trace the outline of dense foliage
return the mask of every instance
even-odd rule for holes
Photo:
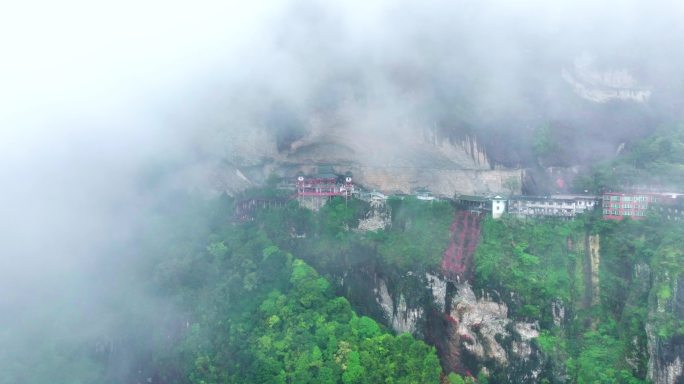
[[[500,287],[521,297],[522,301],[521,306],[512,306],[515,315],[536,319],[542,318],[544,323],[551,323],[550,312],[541,312],[552,300],[557,299],[567,302],[582,292],[576,291],[582,287],[571,287],[572,282],[569,274],[582,264],[578,258],[583,249],[579,250],[568,244],[575,244],[581,237],[582,221],[551,221],[547,222],[525,221],[509,218],[500,221],[486,220],[483,226],[483,238],[475,254],[476,275],[475,282],[476,286],[493,288]]]
[[[363,264],[379,265],[387,273],[397,272],[434,270],[438,266],[449,237],[449,225],[453,218],[454,211],[449,203],[437,201],[429,202],[421,201],[414,198],[390,199],[388,205],[391,212],[392,221],[386,229],[373,232],[360,232],[355,230],[359,222],[370,210],[368,203],[355,199],[347,201],[338,197],[329,202],[316,214],[300,206],[294,201],[286,206],[262,211],[257,214],[257,220],[271,239],[281,248],[295,253],[324,273],[329,273],[346,269]]]
[[[577,189],[597,191],[610,190],[626,186],[643,187],[649,186],[681,190],[684,186],[684,123],[663,126],[645,139],[637,141],[628,145],[612,160],[600,163],[595,166],[590,174],[577,180]]]
[[[155,269],[155,283],[188,311],[185,334],[174,351],[158,361],[159,374],[169,381],[199,383],[374,383],[381,382],[404,383],[438,383],[441,370],[434,349],[408,335],[391,336],[373,320],[364,316],[357,316],[346,299],[335,296],[330,283],[307,264],[274,246],[268,237],[267,224],[257,221],[236,225],[219,225],[207,229],[207,237],[184,237],[190,242],[183,246],[176,241],[171,249],[182,249],[166,257]],[[338,202],[321,211],[317,218],[323,220],[320,233],[345,233],[344,224],[353,208]],[[312,217],[292,206],[282,208],[280,217],[273,215],[269,217],[293,224],[306,224]],[[282,226],[278,234],[285,232],[289,238],[288,226]]]
[[[557,374],[554,380],[584,383],[640,383],[646,378],[647,344],[646,326],[648,322],[660,338],[684,334],[684,321],[671,310],[649,311],[649,302],[668,309],[674,287],[673,276],[682,276],[684,261],[680,245],[684,242],[684,227],[677,222],[666,223],[654,216],[642,221],[609,222],[587,217],[571,222],[549,220],[525,221],[510,219],[485,221],[482,242],[476,253],[476,285],[502,290],[514,316],[541,321],[542,332],[536,343],[546,355]],[[588,265],[586,243],[588,235],[599,235],[600,241],[599,287],[593,287]],[[553,319],[553,305],[564,307],[565,319]],[[599,291],[599,303],[592,302],[591,290]]]

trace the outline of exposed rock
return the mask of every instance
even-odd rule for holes
[[[426,273],[426,278],[428,282],[428,288],[432,291],[433,302],[438,309],[442,312],[444,312],[446,303],[447,281],[438,277],[438,276]]]
[[[648,368],[648,378],[656,384],[680,384],[684,382],[684,342],[681,337],[677,339],[664,340],[656,334],[653,325],[649,323],[646,326],[646,331],[648,338],[648,348],[650,357]]]
[[[625,361],[631,368],[636,377],[647,377],[648,363],[650,359],[648,348],[648,336],[645,332],[632,335],[625,353]],[[648,264],[644,263],[638,263],[634,265],[631,284],[625,305],[642,306],[648,301],[649,293],[651,286],[651,270]]]
[[[507,186],[510,180],[518,180],[518,185],[522,185],[523,172],[519,170],[507,170],[503,169],[493,170],[453,169],[448,168],[409,166],[402,167],[359,165],[348,167],[339,167],[340,173],[348,170],[354,174],[356,181],[370,188],[390,192],[409,193],[419,187],[427,186],[434,194],[451,197],[456,193],[465,194],[507,194],[511,192]],[[512,191],[520,194],[520,189]]]
[[[667,337],[663,337],[656,332],[657,316],[673,316],[680,319],[684,316],[684,280],[665,276],[656,278],[656,281],[662,279],[672,287],[672,296],[667,299],[659,298],[656,294],[652,294],[652,299],[649,304],[649,320],[646,325],[647,345],[649,357],[647,377],[656,384],[679,384],[684,383],[684,336],[678,335]]]
[[[378,279],[377,287],[375,290],[376,299],[388,321],[388,323],[395,331],[400,333],[404,332],[415,333],[418,321],[423,315],[423,308],[409,308],[404,297],[403,293],[399,295],[398,301],[395,307],[393,300],[388,291],[386,283],[383,279]]]
[[[565,307],[563,301],[559,299],[552,301],[551,305],[551,309],[553,320],[554,325],[558,327],[562,326],[565,320]]]
[[[573,88],[574,92],[584,99],[599,103],[604,103],[613,100],[632,101],[642,103],[647,101],[651,95],[651,90],[645,87],[639,85],[632,75],[625,69],[613,69],[601,71],[596,69],[594,65],[594,58],[587,54],[584,54],[576,59],[572,70],[562,69],[562,76]]]
[[[478,360],[484,362],[492,359],[499,365],[506,366],[513,356],[524,359],[528,358],[532,353],[532,347],[530,341],[539,335],[537,324],[531,323],[514,322],[508,318],[508,309],[505,303],[498,303],[486,298],[477,299],[468,282],[456,285],[457,293],[452,299],[449,316],[455,323],[456,332],[464,350]],[[512,340],[510,351],[502,344],[502,340]]]
[[[328,199],[324,197],[312,197],[306,196],[308,197],[302,197],[298,198],[298,200],[300,207],[314,211],[318,211],[327,203]]]
[[[372,200],[370,203],[370,209],[366,214],[364,218],[359,221],[358,230],[365,231],[376,231],[386,229],[391,223],[391,211],[389,205],[385,204],[385,202],[380,200]]]
[[[584,305],[587,307],[600,304],[600,297],[599,293],[600,285],[599,275],[600,259],[600,238],[598,234],[587,234],[585,240],[585,252],[586,256],[585,265],[585,280],[586,284],[585,301]]]
[[[333,164],[335,172],[343,174],[350,170],[356,182],[369,188],[385,192],[411,193],[415,188],[427,186],[436,195],[452,196],[456,193],[472,194],[477,193],[501,193],[508,192],[503,183],[516,178],[520,181],[522,175],[520,170],[493,169],[483,147],[472,136],[446,137],[428,123],[407,123],[402,120],[383,122],[397,125],[379,128],[376,122],[348,122],[348,116],[365,116],[364,111],[370,106],[364,105],[362,110],[347,111],[341,110],[313,116],[302,122],[301,135],[284,147],[277,145],[277,135],[268,134],[266,127],[256,127],[250,130],[228,130],[220,132],[221,138],[217,144],[210,143],[217,161],[200,164],[204,173],[219,173],[228,168],[230,176],[220,175],[217,182],[208,179],[204,182],[191,184],[199,187],[210,181],[215,184],[210,188],[233,194],[255,184],[262,184],[271,174],[288,178],[294,177],[298,173],[315,173],[318,164]]]

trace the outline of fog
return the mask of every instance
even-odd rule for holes
[[[599,139],[615,132],[621,140],[641,136],[662,123],[682,118],[684,99],[682,2],[674,1],[507,1],[361,1],[199,2],[126,0],[106,3],[83,1],[18,1],[0,6],[0,178],[0,375],[31,369],[46,352],[37,346],[47,339],[54,346],[111,337],[119,326],[110,320],[130,312],[131,325],[152,320],[148,314],[169,304],[147,294],[136,272],[146,255],[137,253],[132,239],[161,189],[186,187],[182,176],[147,185],[146,170],[163,163],[179,173],[191,165],[218,159],[251,163],[267,148],[252,146],[263,136],[283,136],[284,145],[267,140],[276,152],[288,146],[290,136],[305,137],[316,125],[311,118],[323,119],[322,128],[343,126],[372,132],[380,136],[408,134],[404,127],[436,125],[447,134],[482,134],[493,158],[506,165],[526,165],[530,156],[487,139],[490,133],[507,137],[528,133],[545,121],[557,121]],[[585,52],[593,57],[596,67],[629,71],[640,85],[653,91],[649,101],[642,104],[618,101],[600,105],[579,99],[560,74]],[[613,142],[586,146],[585,152],[614,153]],[[20,365],[2,366],[8,355],[19,356]],[[72,361],[55,364],[69,371]],[[338,123],[324,121],[332,115]],[[401,147],[387,149],[400,154]]]

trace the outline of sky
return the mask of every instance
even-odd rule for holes
[[[135,263],[136,254],[127,247],[151,199],[139,186],[139,175],[148,163],[182,156],[182,136],[166,124],[168,101],[196,78],[201,78],[230,59],[274,5],[246,6],[237,2],[213,2],[135,1],[97,2],[68,0],[60,3],[45,1],[3,2],[0,8],[0,181],[0,328],[0,371],[6,380],[13,380],[5,369],[21,371],[10,361],[33,365],[42,359],[49,370],[61,364],[68,373],[71,362],[50,364],[41,347],[111,337],[118,325],[111,320],[129,312],[131,319],[142,318],[158,307],[128,277],[115,275],[127,270],[119,264]]]
[[[118,295],[93,288],[98,283],[89,275],[130,238],[153,197],[139,188],[141,171],[154,162],[183,163],[203,152],[220,158],[241,156],[237,138],[269,127],[264,116],[278,104],[297,121],[304,121],[328,99],[337,109],[349,94],[364,95],[354,100],[349,121],[360,126],[387,126],[398,116],[419,124],[437,120],[461,101],[473,111],[467,120],[514,130],[541,119],[539,110],[555,118],[565,117],[567,106],[554,103],[561,87],[560,70],[585,50],[593,53],[603,67],[629,68],[644,84],[653,86],[656,103],[645,108],[650,116],[681,109],[684,89],[682,62],[684,2],[623,0],[535,1],[472,0],[412,2],[406,1],[101,1],[67,0],[62,2],[29,0],[0,4],[0,294],[0,322],[9,322],[15,342],[38,328],[45,329],[65,312],[109,311],[98,304],[103,295]],[[45,304],[51,301],[79,303],[69,309],[53,308]],[[35,327],[21,328],[18,324],[24,318],[40,318]],[[512,114],[524,115],[519,122],[509,120]],[[122,254],[123,264],[132,258]]]
[[[193,78],[202,78],[205,71],[213,71],[232,56],[270,10],[268,2],[261,6],[246,6],[238,2],[147,2],[127,1],[107,2],[69,1],[58,3],[43,1],[5,3],[0,11],[0,46],[3,52],[0,71],[0,145],[2,174],[10,179],[5,189],[4,209],[22,211],[13,215],[3,215],[4,233],[15,233],[26,253],[35,253],[35,249],[23,247],[28,242],[25,234],[57,231],[70,232],[70,227],[58,225],[64,218],[92,229],[96,235],[101,230],[98,206],[112,198],[127,199],[132,176],[141,163],[163,152],[173,152],[179,138],[170,127],[164,126],[163,104],[176,92],[181,92]]]

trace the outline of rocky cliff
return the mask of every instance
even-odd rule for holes
[[[679,277],[667,282],[672,288],[670,297],[655,292],[651,295],[649,307],[649,321],[646,325],[646,331],[648,339],[648,377],[656,384],[679,384],[684,383],[684,336],[680,335],[681,330],[675,331],[680,334],[671,335],[666,328],[668,324],[663,324],[663,318],[672,317],[679,320],[684,319],[684,281]],[[670,280],[671,276],[655,276],[656,283],[663,279]]]
[[[579,96],[587,100],[598,103],[605,103],[612,100],[629,101],[640,103],[644,103],[650,99],[652,91],[648,88],[640,85],[629,71],[625,69],[608,69],[602,70],[596,68],[593,57],[586,53],[575,59],[572,69],[562,69],[562,78],[572,87],[574,92]]]
[[[388,325],[397,332],[409,332],[425,338],[438,348],[443,365],[447,371],[453,371],[467,376],[479,372],[491,373],[498,372],[499,376],[504,375],[512,382],[537,382],[542,369],[543,357],[532,341],[539,336],[539,325],[533,322],[515,321],[509,318],[507,305],[484,292],[478,299],[468,282],[455,283],[437,275],[427,274],[421,275],[409,273],[401,278],[403,282],[399,284],[395,283],[395,290],[388,289],[386,278],[375,277],[374,297]],[[400,286],[415,286],[414,282],[423,284],[424,290],[402,292]],[[414,281],[409,284],[406,280]],[[410,295],[410,302],[406,300]]]
[[[378,122],[349,120],[348,113],[339,112],[315,115],[306,121],[299,121],[296,129],[288,127],[289,136],[273,134],[268,126],[256,127],[250,130],[228,130],[214,134],[225,138],[215,145],[213,157],[222,160],[207,160],[187,168],[181,174],[193,188],[203,188],[208,191],[233,194],[249,186],[262,184],[271,175],[293,179],[297,173],[315,173],[319,165],[332,165],[336,173],[352,172],[355,182],[368,188],[393,193],[410,193],[418,187],[427,187],[437,194],[451,197],[455,193],[499,193],[510,192],[508,185],[522,185],[522,170],[493,167],[483,147],[474,136],[467,135],[453,136],[445,135],[428,124],[409,124],[398,118],[388,120],[395,125],[387,126],[387,121]]]

